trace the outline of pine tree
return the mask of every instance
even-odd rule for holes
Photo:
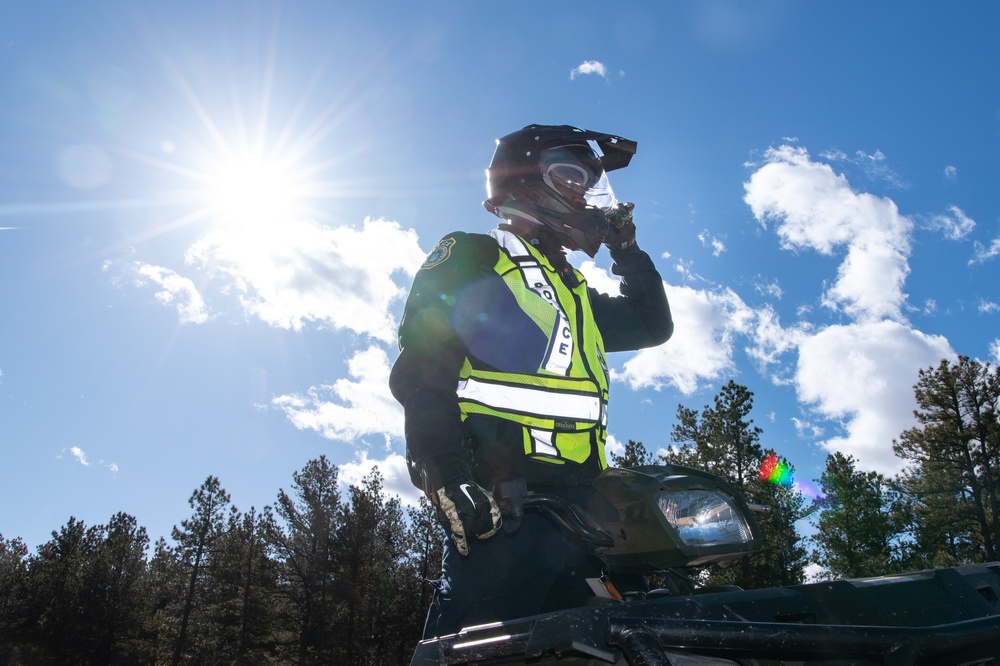
[[[192,516],[173,529],[172,533],[177,555],[186,577],[186,588],[178,614],[178,632],[174,645],[171,663],[177,666],[187,654],[195,660],[212,660],[214,656],[213,646],[205,644],[211,632],[205,625],[211,622],[212,615],[198,604],[200,597],[207,596],[208,574],[216,543],[224,532],[224,517],[230,502],[230,497],[221,486],[218,477],[210,476],[190,497],[189,504],[194,511]]]
[[[432,582],[440,579],[443,553],[443,546],[446,535],[437,517],[437,510],[425,497],[421,496],[417,507],[411,507],[407,509],[408,525],[406,536],[406,547],[408,555],[407,584],[400,592],[404,599],[408,613],[407,623],[412,629],[413,638],[417,639],[421,636],[424,622],[433,593]]]
[[[6,540],[0,534],[0,664],[15,663],[18,647],[23,642],[28,598],[28,579],[27,548],[20,538]]]
[[[944,515],[950,513],[959,518],[956,531],[941,535],[945,540],[932,546],[947,552],[951,541],[958,545],[966,538],[967,520],[970,516],[976,533],[975,559],[996,560],[1000,551],[1000,419],[1000,374],[987,363],[981,363],[960,355],[957,365],[943,359],[938,367],[920,371],[915,390],[918,408],[914,413],[920,426],[906,430],[893,445],[895,453],[909,464],[900,479],[901,486],[917,508],[916,515],[928,523],[944,524]],[[965,548],[956,548],[952,552],[959,553]]]
[[[348,490],[350,501],[344,508],[337,535],[339,574],[337,581],[338,598],[345,604],[345,622],[341,645],[345,648],[341,664],[377,664],[398,662],[404,658],[403,647],[409,653],[418,635],[411,635],[412,627],[403,626],[408,614],[405,601],[397,597],[400,588],[408,582],[405,524],[399,499],[385,497],[381,476],[376,468],[364,478],[360,486],[351,485]]]
[[[26,615],[29,630],[24,638],[24,660],[29,663],[48,664],[87,664],[94,649],[91,627],[87,623],[88,613],[93,610],[89,602],[89,584],[88,577],[89,561],[97,552],[100,539],[99,530],[87,528],[83,522],[72,517],[58,532],[52,532],[52,539],[39,547],[36,555],[29,559],[29,604]]]
[[[131,516],[119,512],[108,524],[87,528],[84,523],[73,518],[28,560],[26,603],[21,607],[24,631],[20,636],[23,658],[28,663],[87,664],[91,663],[114,664],[142,663],[152,658],[147,607],[145,552],[149,542],[146,533]]]
[[[700,468],[727,479],[741,490],[748,481],[756,476],[763,455],[759,441],[761,429],[753,424],[753,420],[748,418],[753,406],[753,393],[746,388],[730,380],[715,397],[713,407],[705,406],[700,416],[693,410],[678,405],[677,421],[672,432],[672,440],[681,445],[681,449],[662,457],[667,462],[674,462]]]
[[[214,595],[210,602],[215,627],[217,631],[218,656],[220,662],[244,664],[266,663],[262,660],[276,651],[274,629],[276,614],[274,601],[277,591],[277,573],[275,563],[269,558],[265,521],[254,508],[245,514],[231,507],[225,530],[217,543],[211,571],[215,582],[212,588]]]
[[[936,473],[927,474],[913,468],[904,471],[894,479],[894,486],[901,489],[901,501],[905,503],[906,529],[910,535],[906,570],[953,566],[980,561],[984,558],[979,525],[974,508],[962,479],[963,471],[953,467],[941,467]]]
[[[903,551],[904,524],[902,499],[883,475],[874,471],[857,471],[854,457],[839,452],[828,455],[825,469],[819,482],[825,498],[820,501],[816,524],[817,532],[812,538],[816,548],[813,555],[816,562],[826,570],[828,576],[835,579],[875,576],[898,572],[906,568],[906,557]]]
[[[652,454],[648,452],[643,444],[629,439],[625,445],[622,454],[610,454],[611,462],[614,467],[621,468],[633,467],[656,464],[656,457]]]
[[[279,589],[284,596],[282,630],[291,632],[294,637],[289,643],[292,651],[283,650],[281,655],[284,660],[305,664],[335,663],[336,642],[334,636],[339,610],[333,587],[336,573],[336,549],[335,536],[342,516],[337,467],[324,456],[308,462],[301,471],[294,473],[291,495],[280,489],[275,507],[265,513],[268,538],[279,566]]]
[[[114,515],[106,526],[99,529],[103,536],[88,573],[91,591],[90,597],[94,605],[90,618],[94,625],[94,637],[96,644],[94,663],[121,664],[143,663],[153,658],[149,639],[151,634],[146,553],[150,542],[147,533],[130,514],[119,513]]]
[[[786,459],[778,457],[774,451],[764,450],[764,460],[776,460],[786,477],[779,481],[759,476],[747,482],[747,501],[768,507],[766,511],[754,514],[763,536],[762,551],[750,557],[750,573],[753,579],[744,586],[757,588],[797,584],[803,581],[808,552],[795,524],[810,515],[810,509],[801,493],[793,486],[794,468]]]
[[[169,663],[173,656],[179,629],[179,610],[187,588],[187,580],[185,566],[181,559],[178,549],[171,546],[165,538],[160,537],[154,545],[152,557],[149,562],[148,575],[149,604],[152,610],[152,642],[156,651],[155,663],[160,664]]]

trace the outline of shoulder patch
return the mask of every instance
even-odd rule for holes
[[[452,247],[457,243],[454,238],[449,237],[441,240],[427,256],[420,269],[429,269],[444,263],[450,256]]]

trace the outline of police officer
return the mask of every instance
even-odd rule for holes
[[[578,544],[538,513],[508,516],[505,527],[495,495],[504,484],[526,484],[529,490],[559,494],[574,501],[587,491],[587,482],[607,467],[605,448],[609,381],[605,353],[660,345],[672,335],[673,325],[661,278],[648,255],[637,247],[631,205],[617,202],[606,173],[629,165],[637,144],[618,136],[563,126],[532,125],[499,139],[487,175],[488,198],[483,205],[503,221],[487,234],[452,232],[439,241],[415,276],[399,331],[400,354],[390,375],[390,389],[404,408],[407,455],[412,480],[431,500],[450,535],[424,633],[425,638],[453,633],[468,626],[582,604],[592,593],[583,579],[600,573],[599,564]],[[567,263],[566,250],[581,251],[594,258],[603,243],[610,250],[614,273],[621,277],[620,296],[608,296],[588,287],[582,274]]]

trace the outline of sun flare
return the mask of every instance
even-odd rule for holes
[[[295,184],[290,171],[277,162],[251,157],[233,160],[221,166],[216,173],[209,175],[207,186],[209,204],[217,214],[220,221],[231,224],[260,225],[287,219],[302,203],[297,201]]]
[[[223,93],[188,72],[186,61],[165,60],[168,76],[176,88],[171,100],[182,104],[166,106],[172,121],[162,125],[169,130],[159,140],[159,150],[151,153],[118,147],[116,154],[156,170],[149,177],[156,194],[147,198],[149,205],[171,210],[171,218],[156,219],[144,229],[131,231],[129,241],[165,234],[192,224],[204,224],[210,229],[241,233],[247,242],[271,243],[271,232],[286,222],[308,220],[324,224],[335,219],[328,201],[359,195],[359,180],[345,175],[345,166],[357,153],[353,134],[342,138],[339,134],[357,109],[341,92],[331,100],[313,100],[324,68],[317,69],[310,84],[291,95],[278,84],[275,50],[269,47],[261,52],[263,78],[250,85],[236,85]]]

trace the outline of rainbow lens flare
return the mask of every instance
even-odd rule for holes
[[[774,453],[768,455],[761,465],[758,479],[778,485],[789,487],[793,486],[793,474],[791,468],[783,461],[778,458]]]

